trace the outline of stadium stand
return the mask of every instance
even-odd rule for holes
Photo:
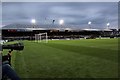
[[[120,29],[116,30],[118,29],[81,29],[80,27],[71,25],[72,26],[66,25],[62,26],[58,25],[52,25],[54,24],[50,25],[49,24],[47,25],[41,25],[25,24],[9,24],[11,25],[4,26],[2,29],[2,39],[5,40],[19,40],[17,39],[21,40],[19,39],[26,40],[35,40],[35,34],[43,33],[47,33],[48,37],[48,39],[79,39],[81,38],[90,39],[102,37],[110,37],[108,38],[120,37]]]

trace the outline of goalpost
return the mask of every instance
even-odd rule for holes
[[[35,34],[35,42],[43,42],[47,43],[48,42],[48,38],[47,33],[38,33],[40,34]]]

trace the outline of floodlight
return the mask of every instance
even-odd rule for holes
[[[59,24],[62,25],[64,22],[64,20],[59,20]]]
[[[88,25],[91,25],[91,22],[89,20]]]
[[[33,19],[32,18],[31,23],[35,24],[37,22],[35,21],[37,20]]]
[[[110,26],[110,23],[107,23],[107,26]]]

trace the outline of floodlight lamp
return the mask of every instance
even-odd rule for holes
[[[111,25],[109,24],[111,23],[107,23],[107,26]]]
[[[89,21],[88,24],[89,25],[92,23]]]
[[[59,24],[62,25],[64,22],[64,20],[59,20]]]
[[[37,20],[33,19],[32,18],[31,23],[35,24],[37,22],[35,21]]]

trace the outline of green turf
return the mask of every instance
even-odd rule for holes
[[[25,48],[23,51],[19,52],[15,51],[13,52],[12,63],[14,68],[17,72],[20,77],[23,78],[117,78],[118,76],[118,61],[117,63],[118,57],[118,39],[90,39],[86,40],[58,40],[50,41],[47,43],[36,43],[32,41],[23,41],[25,46]]]

